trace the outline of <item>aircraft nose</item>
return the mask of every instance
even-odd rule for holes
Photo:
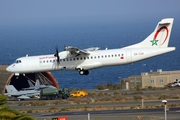
[[[11,70],[11,66],[8,66],[6,69],[6,71],[10,72]]]
[[[11,72],[12,72],[12,66],[14,65],[11,65],[7,67],[6,70],[6,71]]]

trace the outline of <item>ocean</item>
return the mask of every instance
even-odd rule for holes
[[[118,21],[100,22],[66,23],[43,24],[29,25],[18,25],[0,26],[0,64],[10,64],[14,62],[18,58],[24,56],[28,54],[29,56],[34,55],[50,54],[55,53],[55,47],[58,45],[59,51],[63,51],[65,46],[74,46],[83,49],[91,47],[100,47],[100,49],[110,48],[119,48],[139,42],[146,38],[155,28],[159,21],[156,19],[148,21]],[[157,71],[157,69],[162,69],[163,71],[180,70],[180,54],[180,36],[179,32],[180,30],[180,26],[177,20],[175,20],[174,23],[169,44],[169,46],[176,47],[176,50],[172,52],[128,65],[107,67],[91,70],[88,76],[82,76],[76,71],[53,71],[52,74],[56,78],[58,82],[60,87],[76,88],[80,89],[81,88],[96,88],[97,85],[102,84],[111,83],[115,84],[119,84],[121,78],[125,78],[132,75],[139,75],[143,72],[149,72],[150,70]]]

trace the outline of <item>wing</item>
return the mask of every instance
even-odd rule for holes
[[[25,95],[22,95],[16,98],[21,99],[28,99],[31,98]]]
[[[89,55],[90,53],[89,52],[85,50],[81,50],[78,48],[70,46],[65,47],[65,50],[70,52],[69,53],[73,56],[85,55]]]

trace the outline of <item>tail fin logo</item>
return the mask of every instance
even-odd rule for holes
[[[160,31],[164,29],[166,30],[166,36],[161,45],[161,46],[166,42],[169,32],[168,33],[168,28],[165,26],[163,26],[157,30],[154,36],[153,40],[149,41],[152,42],[152,46],[157,45],[157,42],[160,41],[156,39]]]

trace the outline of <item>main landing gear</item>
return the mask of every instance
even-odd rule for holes
[[[88,70],[84,70],[78,69],[80,75],[88,75],[89,73],[89,71]]]

